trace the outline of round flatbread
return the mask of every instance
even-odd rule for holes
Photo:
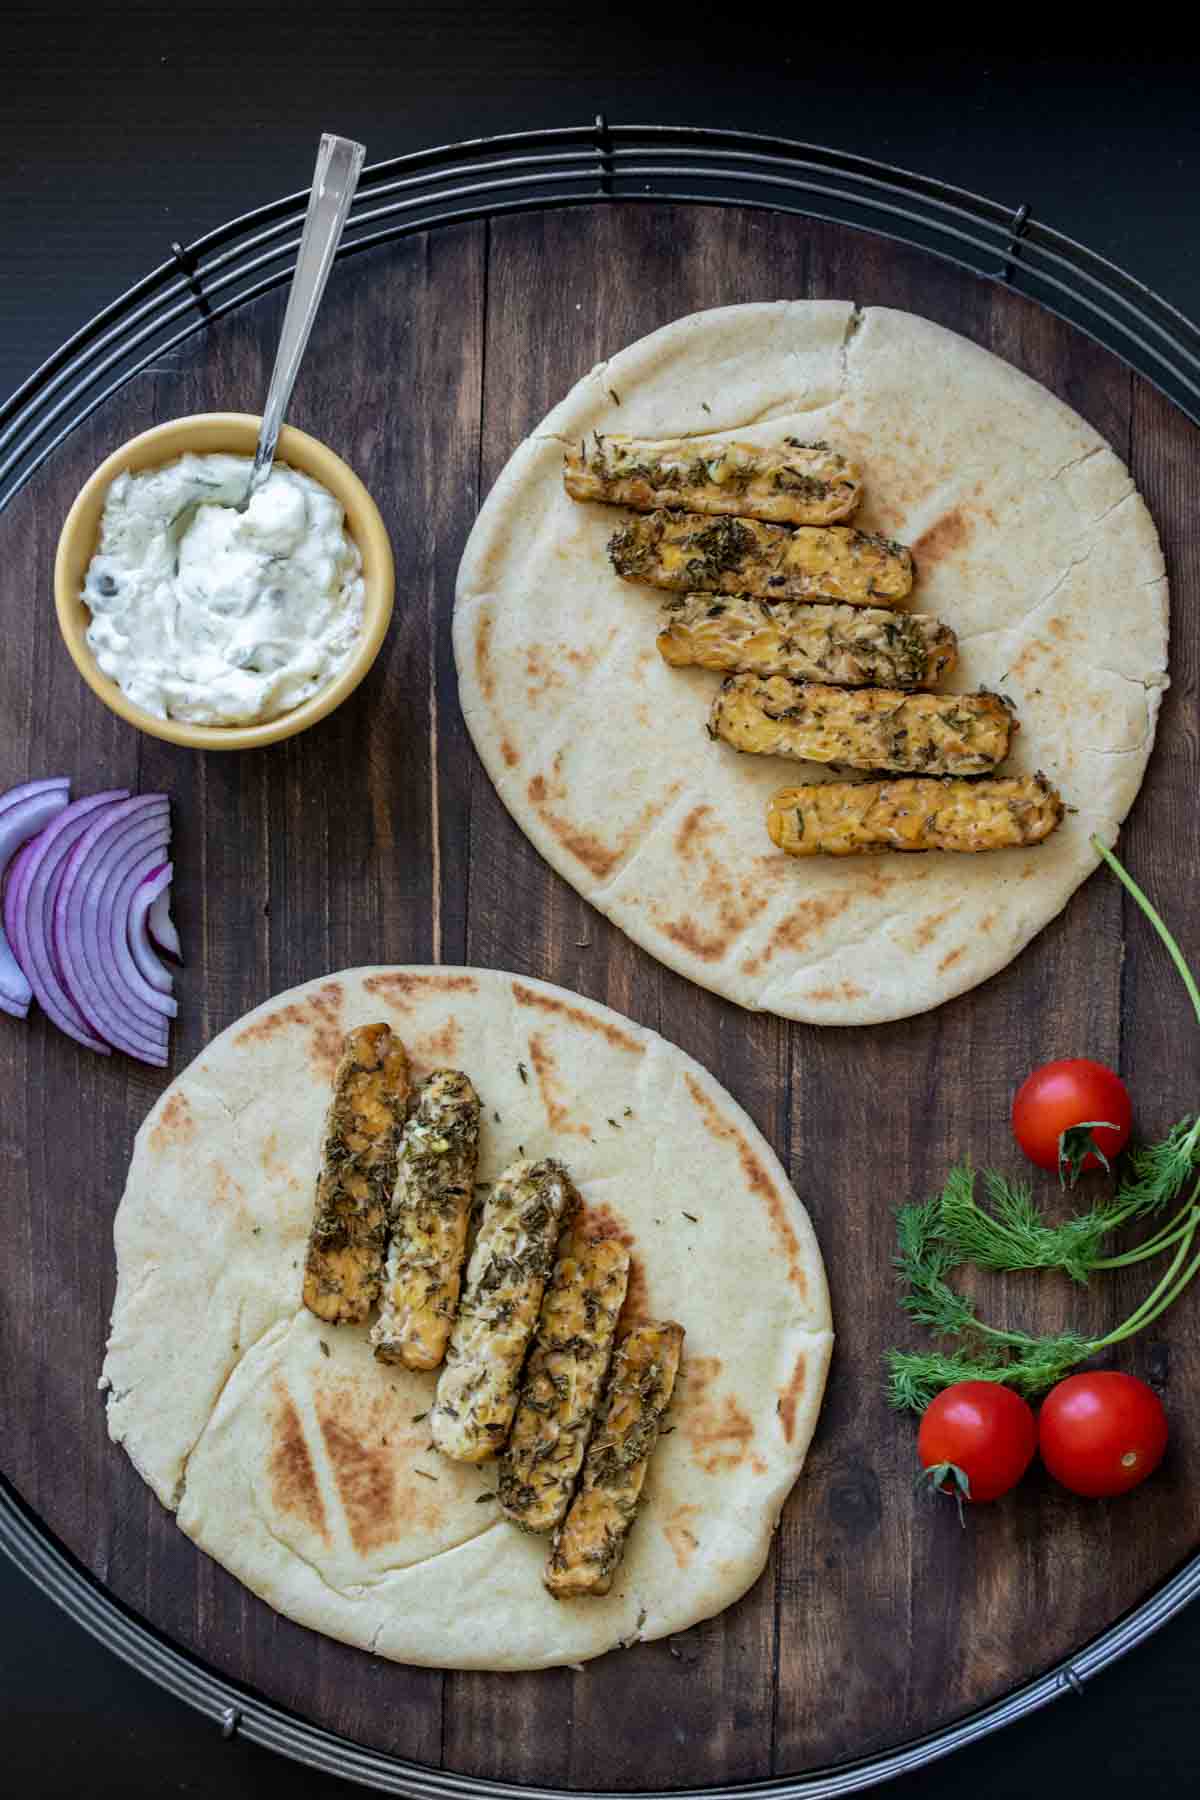
[[[1001,970],[1058,911],[1096,864],[1090,833],[1112,842],[1144,776],[1166,678],[1167,588],[1156,530],[1123,464],[1093,429],[1048,391],[979,347],[912,314],[835,302],[783,302],[726,308],[684,317],[587,374],[511,458],[479,515],[460,567],[453,632],[464,712],[476,746],[506,806],[541,853],[584,896],[665,964],[740,1004],[822,1024],[871,1024],[927,1010]],[[1074,810],[1050,842],[1034,851],[792,860],[771,846],[764,827],[770,794],[824,773],[779,758],[742,756],[705,735],[717,675],[666,666],[655,649],[661,593],[617,578],[604,548],[623,510],[569,500],[561,481],[563,450],[594,432],[775,445],[788,435],[829,440],[862,464],[867,497],[853,523],[912,545],[919,573],[908,607],[938,615],[958,632],[962,657],[948,689],[998,688],[1015,701],[1022,727],[1006,771],[1045,770]]]
[[[530,1669],[587,1659],[621,1643],[676,1632],[725,1608],[755,1581],[815,1426],[832,1342],[824,1269],[808,1218],[771,1150],[729,1095],[683,1052],[604,1007],[552,986],[488,970],[365,967],[285,992],[220,1035],[165,1093],[140,1130],[115,1229],[119,1279],[104,1375],[110,1432],[188,1535],[277,1610],[313,1628],[398,1661],[463,1668]],[[345,1031],[376,1020],[388,1021],[407,1045],[415,1080],[444,1065],[465,1068],[484,1102],[479,1180],[490,1181],[519,1154],[561,1157],[582,1189],[587,1224],[630,1245],[634,1265],[625,1317],[677,1318],[687,1329],[683,1374],[625,1557],[609,1597],[555,1602],[540,1582],[548,1543],[504,1522],[493,1497],[495,1470],[445,1462],[430,1448],[428,1414],[436,1379],[376,1361],[364,1327],[329,1327],[301,1308],[301,1278],[330,1082]]]

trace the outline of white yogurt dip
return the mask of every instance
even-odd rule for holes
[[[349,658],[361,631],[365,606],[360,553],[345,528],[342,506],[319,482],[279,463],[242,513],[235,510],[249,483],[251,458],[228,454],[186,455],[158,469],[116,477],[106,496],[97,550],[87,570],[81,597],[93,614],[86,638],[99,666],[140,707],[155,716],[208,725],[258,724],[287,713],[328,686]]]

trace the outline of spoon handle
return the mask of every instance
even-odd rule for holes
[[[365,154],[364,145],[327,133],[321,137],[310,197],[277,354],[263,415],[247,501],[266,479],[273,464],[277,441],[297,375],[358,182]]]

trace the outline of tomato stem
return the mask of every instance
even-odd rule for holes
[[[931,1494],[943,1494],[954,1498],[957,1505],[960,1526],[965,1529],[964,1500],[971,1500],[970,1482],[965,1470],[949,1460],[923,1468],[916,1476],[916,1486]]]

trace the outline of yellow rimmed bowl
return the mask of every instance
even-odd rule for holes
[[[156,717],[131,702],[119,686],[101,671],[85,639],[91,615],[81,597],[85,575],[98,543],[101,516],[109,487],[119,474],[157,468],[187,453],[255,455],[261,419],[238,413],[202,413],[167,422],[139,434],[104,460],[81,490],[64,521],[57,548],[54,579],[57,618],[66,647],[87,685],[114,714],[151,736],[195,750],[249,750],[295,735],[326,717],[352,693],[372,667],[388,629],[394,603],[394,564],[388,536],[376,505],[359,477],[330,449],[302,431],[285,425],[280,434],[275,458],[320,482],[342,504],[347,530],[360,551],[365,594],[363,626],[354,652],[330,684],[299,706],[268,721],[246,725],[203,725]]]

